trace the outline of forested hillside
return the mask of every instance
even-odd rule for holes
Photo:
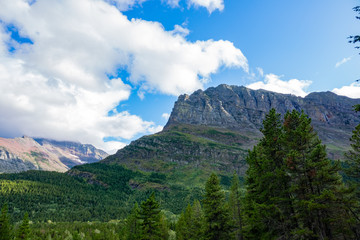
[[[3,209],[0,218],[0,232],[10,240],[14,236],[24,236],[33,239],[62,239],[66,238],[87,239],[250,239],[359,239],[360,228],[359,213],[359,196],[360,136],[359,125],[354,129],[351,141],[350,151],[346,155],[344,170],[339,161],[331,161],[326,155],[326,147],[318,137],[311,124],[311,119],[302,112],[294,111],[286,113],[283,118],[272,108],[266,116],[261,129],[263,136],[245,159],[249,167],[246,173],[244,183],[240,183],[238,175],[234,173],[231,181],[224,177],[219,178],[215,173],[210,174],[202,187],[193,187],[178,183],[164,174],[128,170],[118,165],[111,165],[99,163],[77,166],[65,175],[60,173],[31,171],[20,174],[1,174],[1,192]]]

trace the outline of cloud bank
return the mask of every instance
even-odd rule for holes
[[[278,76],[274,74],[266,74],[264,80],[265,81],[262,81],[256,82],[246,86],[247,87],[254,90],[262,89],[270,91],[272,91],[285,94],[292,94],[298,96],[305,97],[308,93],[306,92],[306,88],[311,85],[312,82],[308,80],[303,80],[293,79],[286,81],[280,79],[280,76]]]
[[[134,19],[129,20],[118,10],[144,1],[117,0],[111,1],[89,0],[38,0],[32,4],[25,0],[0,1],[0,104],[2,111],[0,118],[0,132],[10,137],[23,134],[68,140],[74,140],[91,143],[106,150],[125,144],[118,142],[103,143],[102,139],[109,136],[130,139],[138,134],[152,133],[162,128],[129,113],[113,111],[119,102],[128,100],[132,88],[116,75],[119,68],[126,69],[129,73],[129,82],[139,87],[141,95],[149,91],[175,95],[182,93],[189,93],[203,87],[205,82],[222,67],[239,67],[248,70],[246,57],[231,42],[222,40],[218,41],[213,40],[190,42],[186,40],[186,29],[178,28],[171,32],[165,31],[160,23]],[[30,38],[32,43],[24,43],[12,36],[8,29],[9,24],[15,27],[23,38]],[[117,3],[116,7],[108,2]],[[107,76],[115,76],[112,80]]]
[[[348,86],[344,86],[340,88],[336,88],[331,91],[335,93],[337,93],[335,94],[346,96],[351,98],[355,98],[359,99],[360,97],[360,83],[353,83]]]

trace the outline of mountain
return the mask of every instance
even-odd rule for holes
[[[173,109],[168,122],[160,133],[140,138],[101,162],[111,164],[120,164],[135,170],[163,172],[187,181],[194,183],[199,176],[207,176],[212,170],[221,174],[228,175],[235,171],[240,175],[244,175],[246,168],[245,158],[247,154],[247,150],[254,146],[261,135],[260,129],[262,125],[262,121],[271,108],[275,108],[282,115],[292,110],[304,111],[312,120],[312,124],[328,150],[328,156],[333,159],[341,158],[343,154],[349,147],[349,139],[354,128],[360,122],[360,118],[353,110],[353,105],[360,103],[360,99],[352,99],[329,92],[311,93],[304,98],[262,90],[253,90],[240,86],[229,86],[224,84],[203,91],[199,90],[190,95],[181,95],[176,102]]]
[[[359,115],[352,111],[352,106],[360,103],[360,99],[354,99],[338,96],[330,92],[310,94],[304,98],[261,90],[254,91],[243,87],[222,85],[203,91],[199,90],[190,95],[181,95],[175,104],[169,120],[163,131],[138,139],[116,153],[99,162],[75,166],[65,173],[41,171],[30,171],[13,174],[0,174],[0,204],[9,203],[9,211],[17,222],[21,220],[25,212],[29,212],[31,220],[40,221],[107,221],[124,217],[129,213],[135,202],[143,202],[154,190],[166,215],[178,214],[196,199],[202,200],[204,185],[210,173],[214,171],[218,174],[222,188],[229,190],[231,183],[231,176],[235,170],[243,178],[247,167],[245,161],[247,150],[257,143],[261,136],[260,127],[265,114],[273,107],[282,114],[293,109],[305,111],[313,120],[313,125],[328,148],[328,155],[334,159],[340,157],[348,148],[351,131],[360,121]],[[26,137],[17,139],[42,148],[48,145],[58,148],[74,148],[84,153],[92,150],[86,148],[77,148],[71,143],[56,142],[51,140],[40,139],[34,140]],[[48,148],[47,154],[56,154]]]
[[[97,149],[91,145],[78,143],[74,142],[60,141],[39,138],[35,139],[25,136],[24,137],[11,139],[4,138],[0,138],[0,173],[19,172],[29,170],[40,170],[64,172],[76,165],[95,162],[104,158],[109,155],[101,150]]]

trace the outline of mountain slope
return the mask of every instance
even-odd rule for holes
[[[107,155],[104,151],[99,150],[92,146],[73,142],[65,142],[43,139],[35,139],[24,136],[25,137],[12,139],[0,138],[0,173],[4,173],[19,172],[29,170],[40,170],[64,172],[76,165],[98,161],[106,157]]]
[[[245,87],[222,85],[215,88],[210,88],[205,91],[199,90],[190,95],[181,95],[176,102],[168,122],[162,132],[152,135],[143,137],[133,142],[128,146],[120,150],[114,155],[110,156],[102,161],[104,163],[124,165],[132,169],[170,173],[174,175],[182,171],[188,172],[179,178],[201,171],[198,175],[208,176],[209,172],[214,171],[228,175],[235,171],[242,176],[246,170],[245,159],[247,149],[251,148],[261,136],[260,129],[264,118],[271,108],[275,108],[279,113],[283,114],[294,109],[300,111],[302,110],[312,118],[312,124],[322,140],[328,147],[328,156],[334,159],[342,157],[343,152],[348,149],[351,132],[360,121],[356,113],[352,110],[352,106],[360,103],[360,99],[352,99],[334,94],[330,92],[312,93],[304,98],[261,90],[251,90]]]

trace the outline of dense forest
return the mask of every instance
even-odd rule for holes
[[[249,167],[243,183],[235,173],[228,185],[221,184],[221,179],[214,173],[208,178],[204,189],[196,189],[189,193],[186,189],[176,189],[173,185],[170,191],[157,190],[135,191],[126,183],[132,178],[153,183],[165,181],[167,177],[157,173],[147,174],[128,170],[120,166],[112,166],[100,164],[93,169],[94,165],[84,165],[76,168],[92,172],[96,171],[100,178],[91,180],[91,177],[83,178],[48,172],[47,182],[42,182],[41,186],[35,186],[39,172],[32,171],[20,174],[6,174],[1,176],[2,208],[0,218],[0,239],[214,239],[360,239],[360,124],[353,132],[351,140],[351,150],[345,155],[344,164],[339,161],[331,161],[326,156],[326,146],[322,144],[311,125],[311,120],[304,113],[295,111],[289,112],[282,118],[273,108],[264,119],[262,129],[263,137],[249,153],[247,159]],[[13,207],[22,205],[25,212]],[[172,209],[171,213],[163,209]]]

